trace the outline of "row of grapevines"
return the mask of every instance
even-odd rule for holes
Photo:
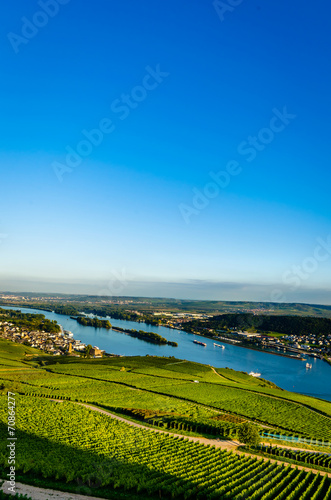
[[[295,491],[300,491],[300,495],[304,495],[313,480],[315,485],[313,494],[324,495],[315,499],[331,500],[330,479],[243,455],[239,455],[217,448],[196,443],[189,440],[134,427],[110,418],[105,415],[71,403],[53,403],[47,399],[17,396],[16,405],[17,429],[17,469],[26,472],[32,472],[47,479],[70,482],[75,481],[81,484],[113,490],[118,489],[140,494],[144,498],[155,494],[168,498],[234,499],[261,500],[274,500],[286,489],[290,495]],[[5,466],[8,454],[6,446],[6,419],[5,398],[1,398],[4,407],[0,412],[0,419],[3,423],[0,429],[0,459]]]
[[[274,447],[264,446],[260,446],[260,450],[268,454],[291,459],[296,461],[320,466],[331,469],[331,455],[322,453],[306,452]]]

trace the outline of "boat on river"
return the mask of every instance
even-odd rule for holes
[[[197,340],[193,340],[193,343],[206,347],[207,345],[207,344]]]
[[[251,371],[249,374],[251,376],[256,377],[260,377],[261,375],[261,373]]]
[[[306,364],[306,368],[309,369],[313,368],[312,367],[312,364],[311,364],[307,362]]]
[[[220,344],[214,343],[213,345],[217,347],[219,347],[223,349],[225,349],[225,346]]]
[[[165,327],[159,330],[165,336],[172,334],[170,338],[178,342],[176,357],[194,362],[213,364],[218,367],[219,359],[225,357],[224,364],[233,369],[248,372],[249,368],[254,371],[252,367],[259,367],[268,366],[268,370],[263,372],[263,376],[284,389],[289,390],[295,390],[300,393],[312,395],[320,398],[323,393],[323,398],[331,402],[331,394],[329,388],[324,382],[331,377],[331,365],[325,361],[315,352],[302,353],[302,357],[308,359],[299,363],[297,358],[278,356],[263,349],[256,351],[236,345],[238,341],[231,342],[227,338],[225,347],[221,355],[216,347],[211,348],[214,342],[220,343],[223,339],[217,338],[209,339],[204,350],[198,349],[191,345],[194,338],[200,341],[203,337],[193,336],[185,330],[184,322],[182,330],[174,335],[174,330],[169,330]],[[79,324],[68,316],[37,309],[2,305],[2,308],[15,310],[20,309],[23,314],[43,314],[48,320],[55,320],[67,330],[74,332],[74,338],[80,339],[82,343],[94,345],[99,344],[100,348],[117,357],[136,355],[162,355],[161,351],[168,347],[138,341],[134,338],[122,335],[115,337],[109,334],[109,330],[101,329],[97,331]],[[124,320],[115,320],[109,320],[113,325],[117,325],[123,328],[132,328],[132,323],[128,323]],[[142,322],[134,326],[137,330],[141,328],[146,331],[153,328]],[[306,361],[313,364],[312,369],[305,369]],[[295,377],[295,388],[293,388],[293,373]],[[287,354],[287,349],[283,352]]]

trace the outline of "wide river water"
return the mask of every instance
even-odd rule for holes
[[[102,328],[97,328],[82,326],[68,316],[40,310],[16,307],[0,306],[6,309],[15,309],[27,313],[43,313],[47,319],[56,320],[64,329],[72,332],[75,338],[86,344],[91,344],[110,353],[128,356],[139,355],[176,356],[174,357],[219,367],[227,367],[248,373],[252,371],[261,373],[261,377],[271,381],[284,389],[317,397],[331,401],[331,365],[322,360],[308,357],[307,361],[312,364],[312,369],[306,369],[306,361],[281,356],[224,343],[225,350],[213,345],[213,340],[204,338],[184,332],[160,326],[160,327],[139,323],[109,318],[112,325],[128,329],[152,331],[170,340],[179,343],[177,347],[155,345],[129,336],[125,334]],[[204,347],[192,343],[195,339],[204,341],[208,346]]]

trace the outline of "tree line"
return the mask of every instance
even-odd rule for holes
[[[0,308],[0,320],[3,322],[8,322],[12,323],[16,326],[31,331],[35,330],[38,331],[44,331],[50,333],[57,333],[61,331],[59,324],[54,320],[47,320],[43,314],[22,313],[21,311],[11,310],[5,310]]]
[[[185,325],[185,330],[196,330],[200,328],[217,330],[220,329],[228,329],[245,330],[253,328],[259,333],[268,332],[275,332],[283,334],[300,336],[312,334],[318,337],[323,334],[327,335],[331,334],[331,319],[326,318],[308,317],[295,316],[255,315],[251,313],[236,313],[234,314],[224,314],[216,316],[204,322],[197,320],[191,321]]]

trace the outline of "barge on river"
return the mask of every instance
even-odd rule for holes
[[[206,347],[207,345],[207,344],[197,340],[193,340],[193,343]]]

